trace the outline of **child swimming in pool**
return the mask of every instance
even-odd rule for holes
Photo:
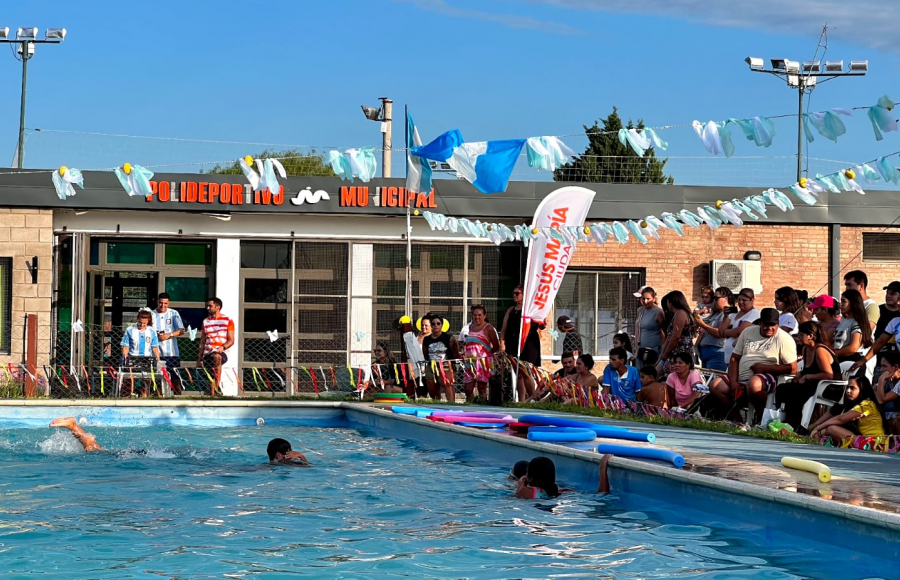
[[[522,477],[526,475],[529,463],[527,460],[521,460],[516,462],[510,472],[508,479],[518,482]]]
[[[275,438],[270,441],[267,446],[267,453],[270,463],[286,464],[294,466],[311,467],[310,463],[302,452],[292,450],[291,444],[287,440],[280,438]]]
[[[546,457],[536,457],[529,462],[526,474],[519,479],[515,497],[525,499],[548,499],[560,496],[560,490],[556,483],[555,465],[552,460]]]

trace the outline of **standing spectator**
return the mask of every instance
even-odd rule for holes
[[[875,328],[874,337],[877,342],[880,337],[884,332],[890,322],[896,318],[900,317],[900,281],[893,281],[882,289],[885,291],[885,303],[879,306],[879,318]],[[896,342],[893,337],[885,343],[879,351],[879,356],[890,352],[898,352]]]
[[[622,332],[614,334],[612,341],[613,345],[613,348],[621,348],[625,350],[627,355],[627,364],[634,366],[636,361],[630,337],[627,333]]]
[[[844,402],[840,411],[834,408],[815,424],[811,434],[812,437],[827,436],[838,438],[851,437],[855,435],[861,435],[867,437],[880,437],[885,436],[882,417],[875,402],[876,398],[869,380],[864,377],[858,377],[849,381],[846,389]]]
[[[710,285],[705,285],[701,287],[701,300],[697,305],[694,310],[695,313],[699,314],[701,318],[704,318],[712,312],[714,300],[714,288]]]
[[[576,356],[584,354],[583,345],[583,341],[581,335],[575,331],[575,322],[569,317],[564,315],[559,317],[557,321],[557,329],[564,334],[563,341],[563,352],[571,352]]]
[[[755,408],[759,417],[769,392],[775,389],[778,375],[796,374],[797,366],[796,344],[792,337],[779,327],[779,312],[773,308],[766,308],[760,313],[759,326],[751,326],[742,332],[735,343],[729,365],[727,378],[718,378],[713,381],[710,390],[723,404],[729,405],[732,398],[737,398],[739,388],[745,388],[748,394],[749,404]]]
[[[460,358],[457,338],[443,331],[444,320],[440,315],[432,314],[430,322],[431,333],[423,339],[422,345],[424,358],[426,362],[426,369],[425,376],[430,396],[434,401],[440,401],[442,388],[448,403],[455,403],[456,397],[452,377],[452,367],[446,371],[443,362],[447,360],[455,360]]]
[[[743,288],[738,295],[736,301],[738,312],[730,314],[730,324],[728,328],[724,330],[720,330],[720,336],[726,338],[724,349],[724,358],[726,365],[729,365],[736,340],[746,328],[750,326],[760,318],[760,312],[755,307],[755,294],[753,290],[749,288]]]
[[[384,342],[378,342],[373,351],[375,360],[373,364],[377,369],[373,376],[378,376],[383,384],[385,392],[392,393],[400,393],[404,392],[402,385],[395,366],[397,362],[388,345]]]
[[[809,307],[816,319],[819,323],[821,328],[823,344],[833,346],[834,342],[834,335],[839,323],[838,317],[840,312],[838,303],[833,297],[826,295],[820,295],[815,298]]]
[[[900,333],[900,317],[895,317],[887,324],[882,332],[874,342],[872,348],[868,350],[862,358],[851,367],[851,370],[856,370],[863,367],[867,362],[877,355],[893,353],[897,353],[896,338],[897,334]]]
[[[692,357],[687,353],[680,353],[676,355],[673,370],[668,376],[666,380],[667,386],[673,389],[675,399],[679,407],[684,408],[688,408],[696,399],[701,392],[695,390],[695,385],[703,385],[702,377],[696,369]]]
[[[233,320],[221,314],[222,300],[216,297],[210,297],[207,302],[207,312],[209,316],[203,320],[201,341],[198,351],[197,367],[211,368],[213,379],[210,385],[210,396],[215,395],[217,385],[221,380],[222,367],[228,360],[226,352],[235,342],[235,332]]]
[[[860,292],[850,289],[842,292],[840,305],[842,317],[835,331],[834,338],[834,350],[840,362],[862,360],[864,352],[873,346],[872,333],[863,299]]]
[[[621,348],[614,348],[609,351],[609,363],[604,370],[602,384],[604,394],[610,394],[626,400],[635,400],[636,394],[641,388],[641,380],[637,369],[627,364],[627,352]]]
[[[867,293],[868,281],[867,275],[863,271],[855,270],[847,273],[844,277],[845,289],[858,291],[860,293],[870,326],[870,330],[874,331],[879,318],[879,309],[876,301],[868,297]]]
[[[674,361],[674,356],[680,352],[693,353],[693,336],[694,324],[692,311],[684,294],[678,290],[667,293],[662,300],[667,310],[666,315],[668,321],[665,341],[663,345],[657,367],[665,373],[671,372],[671,366]]]
[[[695,311],[694,320],[703,332],[698,343],[701,363],[704,368],[721,371],[727,371],[727,365],[724,354],[724,347],[726,340],[723,332],[731,326],[730,318],[736,310],[734,307],[735,299],[734,295],[728,287],[720,287],[715,290],[711,313],[704,319]]]
[[[177,338],[184,333],[184,325],[180,315],[176,310],[169,308],[170,296],[166,293],[159,293],[157,303],[157,307],[153,314],[153,326],[156,331],[161,355],[169,374],[169,380],[174,394],[178,395],[182,393],[180,377],[175,369],[180,367],[181,363]]]
[[[470,309],[472,321],[469,325],[463,344],[464,356],[469,359],[469,363],[464,374],[464,385],[467,402],[472,402],[476,385],[480,396],[487,401],[487,393],[488,383],[491,377],[491,371],[494,353],[499,351],[500,347],[499,338],[493,326],[487,322],[485,305],[472,305]]]
[[[802,409],[807,400],[816,393],[819,381],[831,380],[841,376],[840,366],[833,351],[824,341],[824,335],[819,324],[814,321],[803,322],[799,327],[796,338],[801,350],[804,367],[795,381],[779,385],[776,389],[776,406],[784,405],[785,415],[785,421],[796,429],[800,427]]]
[[[638,366],[655,365],[658,361],[664,335],[663,329],[666,321],[665,312],[657,305],[657,294],[652,287],[645,286],[633,295],[640,300],[642,308],[638,308],[635,336],[638,350],[636,354]]]
[[[523,295],[523,287],[520,283],[514,288],[513,297],[515,304],[507,310],[502,323],[500,337],[501,350],[514,357],[518,353],[522,321]],[[529,363],[536,367],[541,367],[541,349],[539,329],[544,329],[547,321],[541,320],[532,320],[518,360]],[[528,373],[519,371],[517,377],[518,401],[524,401],[534,393],[534,383]]]
[[[882,358],[880,375],[875,390],[876,400],[882,407],[882,411],[890,432],[896,435],[900,435],[900,419],[898,419],[898,405],[897,401],[900,397],[900,356],[896,352],[886,354]]]
[[[157,334],[152,327],[152,312],[148,309],[141,309],[138,313],[136,324],[128,327],[123,336],[121,343],[123,366],[134,366],[133,357],[152,357],[159,361],[160,354]],[[140,389],[144,398],[148,396],[149,390],[142,380]]]
[[[810,307],[812,302],[809,298],[809,293],[805,290],[795,290],[795,291],[802,306],[798,311],[794,313],[798,324],[813,320],[813,316]]]
[[[780,313],[779,324],[781,328],[790,334],[796,334],[798,323],[796,315],[803,308],[803,304],[800,300],[795,290],[788,286],[784,286],[775,290],[774,303],[775,307]]]
[[[419,333],[417,337],[417,341],[421,347],[423,342],[425,338],[431,334],[431,321],[430,323],[432,317],[431,313],[427,313],[417,321],[417,325]]]

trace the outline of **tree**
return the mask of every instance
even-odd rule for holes
[[[250,155],[254,159],[277,158],[283,165],[287,174],[293,176],[336,176],[330,166],[325,163],[322,157],[312,150],[306,155],[297,150],[277,151],[271,151],[267,149],[258,154]],[[242,170],[236,159],[231,165],[223,166],[218,164],[207,172],[211,174],[241,174]]]
[[[555,181],[567,181],[603,183],[639,183],[674,184],[674,178],[663,173],[668,159],[661,160],[656,157],[654,149],[648,149],[643,157],[638,156],[630,146],[620,143],[617,132],[624,127],[615,106],[612,112],[607,118],[595,121],[592,127],[583,126],[589,139],[589,144],[582,155],[553,172]],[[626,128],[644,129],[643,121],[639,120],[636,127],[630,119]]]

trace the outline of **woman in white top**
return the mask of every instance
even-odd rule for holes
[[[779,326],[784,330],[790,334],[796,334],[797,330],[798,324],[795,314],[803,308],[803,304],[795,290],[788,286],[777,288],[775,292],[774,301],[775,308],[780,312],[779,322]]]
[[[724,349],[725,363],[728,365],[732,356],[735,342],[744,329],[752,325],[755,321],[759,319],[760,313],[754,306],[755,300],[755,292],[750,288],[743,288],[739,293],[737,297],[737,306],[738,312],[731,314],[729,328],[720,331],[720,336],[726,338]]]
[[[834,333],[834,350],[839,362],[852,361],[861,360],[862,354],[873,345],[873,337],[868,317],[861,294],[856,290],[845,290],[841,295],[840,305],[842,317]]]

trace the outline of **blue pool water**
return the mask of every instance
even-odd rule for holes
[[[65,576],[69,578],[311,576],[474,578],[569,577],[661,578],[666,577],[733,578],[861,577],[880,567],[870,559],[801,544],[772,547],[755,534],[699,525],[673,525],[664,510],[627,510],[621,497],[572,493],[548,502],[511,499],[506,466],[491,466],[473,461],[466,453],[430,450],[363,430],[265,426],[230,428],[146,427],[89,429],[103,447],[126,452],[85,454],[69,433],[40,428],[0,430],[0,571],[4,578],[31,575]],[[316,465],[311,469],[266,465],[265,446],[275,436],[286,437]]]

